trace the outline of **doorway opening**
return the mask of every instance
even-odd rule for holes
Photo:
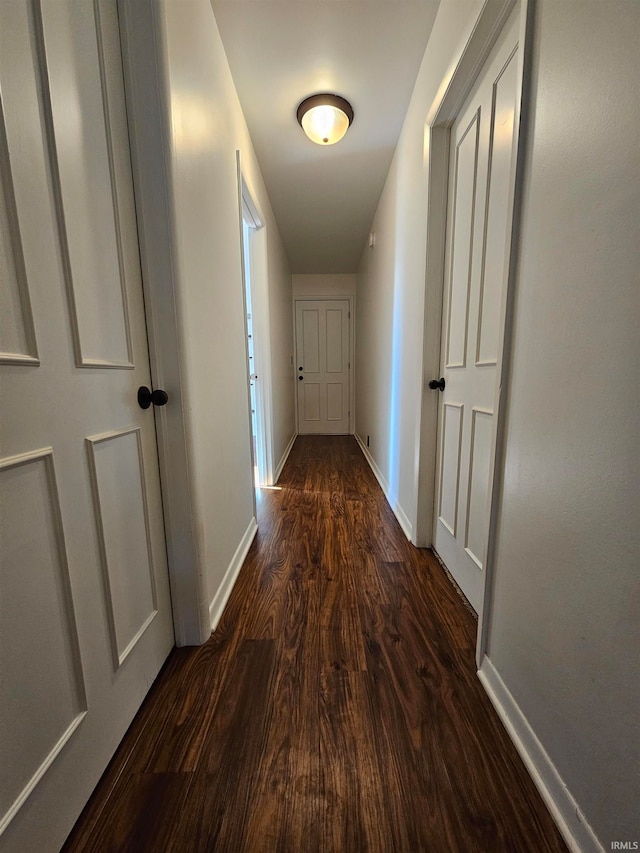
[[[244,282],[245,316],[247,339],[247,368],[249,375],[249,401],[251,409],[251,456],[253,463],[253,481],[256,488],[260,485],[261,442],[257,441],[260,433],[258,421],[256,386],[258,375],[256,368],[253,323],[253,302],[251,298],[251,229],[243,215],[242,222],[242,250],[244,257]]]
[[[271,485],[272,477],[270,385],[270,358],[268,300],[266,296],[266,239],[263,221],[239,169],[239,182],[241,213],[241,230],[247,364],[248,404],[250,412],[252,469],[255,488]]]
[[[256,228],[248,223],[243,204],[243,220],[242,224],[245,298],[245,316],[248,360],[247,365],[250,396],[251,432],[253,472],[254,484],[258,488],[261,484],[260,469],[264,469],[263,446],[258,408],[258,396],[256,392],[256,383],[259,378],[256,367],[253,313],[251,255],[251,243],[252,231]]]

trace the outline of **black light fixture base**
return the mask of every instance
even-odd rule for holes
[[[315,107],[325,105],[332,106],[342,111],[348,117],[349,127],[352,123],[354,118],[354,111],[350,103],[345,99],[339,95],[328,93],[319,93],[308,97],[301,102],[297,110],[297,120],[302,128],[302,118],[309,110]]]

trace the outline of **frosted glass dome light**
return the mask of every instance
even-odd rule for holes
[[[354,114],[351,106],[344,98],[332,94],[324,93],[311,96],[302,101],[297,110],[297,118],[306,135],[314,142],[321,145],[331,145],[339,141],[345,134],[353,120]]]

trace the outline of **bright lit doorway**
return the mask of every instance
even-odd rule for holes
[[[260,433],[258,410],[258,397],[256,389],[256,383],[259,378],[256,366],[253,315],[253,303],[251,289],[251,243],[252,227],[247,222],[243,211],[243,239],[245,302],[246,312],[245,316],[246,326],[248,365],[248,372],[250,395],[252,446],[254,481],[256,487],[260,486],[260,469],[264,464],[261,456],[262,442],[258,440]]]
[[[252,461],[254,482],[256,487],[270,484],[270,462],[268,424],[268,400],[270,381],[268,373],[268,342],[265,330],[268,326],[268,318],[262,316],[267,310],[260,292],[264,263],[264,230],[262,220],[243,179],[240,176],[242,223],[242,240],[247,366],[251,428]]]

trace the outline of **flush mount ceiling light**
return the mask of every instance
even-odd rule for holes
[[[312,95],[301,102],[297,111],[297,118],[306,135],[314,142],[321,145],[330,145],[339,141],[345,134],[353,120],[354,112],[348,101],[338,95],[326,93]]]

